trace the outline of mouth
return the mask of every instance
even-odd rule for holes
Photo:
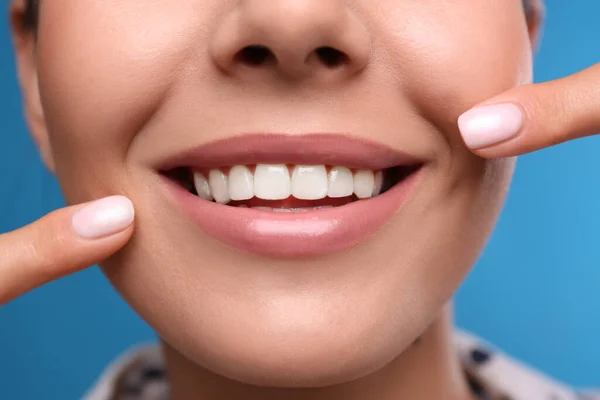
[[[316,256],[344,250],[365,240],[373,234],[393,216],[409,193],[424,162],[413,157],[373,142],[351,139],[344,135],[248,135],[216,142],[185,152],[167,161],[159,170],[170,198],[191,217],[203,231],[219,241],[244,251],[271,257],[294,258]]]
[[[263,211],[278,212],[303,212],[341,206],[357,201],[376,197],[386,192],[416,171],[418,165],[398,166],[376,171],[365,169],[352,169],[344,166],[316,165],[259,164],[250,166],[238,165],[227,167],[197,169],[189,167],[180,167],[164,172],[164,176],[176,183],[191,194],[204,200],[234,207],[250,208]]]

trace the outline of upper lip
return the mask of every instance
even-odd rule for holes
[[[318,133],[314,134],[248,134],[236,136],[212,142],[186,150],[180,153],[167,158],[160,167],[161,171],[179,167],[202,168],[212,168],[236,165],[271,164],[277,163],[303,165],[337,165],[359,169],[381,170],[397,166],[411,166],[421,164],[425,161],[417,157],[376,142],[349,136],[344,134]]]

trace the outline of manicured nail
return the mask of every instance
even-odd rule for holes
[[[72,227],[76,234],[84,238],[91,239],[96,239],[108,236],[122,231],[131,225],[134,219],[134,208],[132,202],[127,198],[123,196],[111,196],[99,200],[93,201],[74,213],[72,217]]]
[[[521,110],[518,106],[509,103],[476,107],[466,112],[459,117],[458,122],[460,131],[467,146],[472,149],[476,149],[492,145],[506,140],[517,135],[521,129],[523,124],[523,115]]]

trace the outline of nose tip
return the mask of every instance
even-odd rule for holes
[[[322,73],[352,74],[365,68],[369,61],[371,52],[371,43],[369,33],[365,26],[346,4],[341,0],[246,0],[238,3],[237,7],[226,16],[211,39],[210,47],[211,55],[219,67],[232,73],[242,66],[277,71],[288,76],[297,78]]]

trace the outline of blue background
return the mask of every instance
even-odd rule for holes
[[[513,355],[572,385],[600,386],[600,186],[600,138],[591,137],[522,157],[519,161],[513,186],[498,226],[477,267],[463,286],[456,298],[456,317],[458,324],[488,339]],[[141,341],[154,340],[154,334],[115,293],[95,267],[34,291],[0,308],[0,399],[76,399],[91,385],[103,366],[125,349]],[[0,26],[0,162],[0,232],[15,229],[64,204],[56,181],[42,166],[21,117],[20,98],[16,82],[7,24],[3,22]],[[596,0],[549,0],[545,35],[536,62],[536,81],[544,81],[568,75],[600,61],[600,2]]]

